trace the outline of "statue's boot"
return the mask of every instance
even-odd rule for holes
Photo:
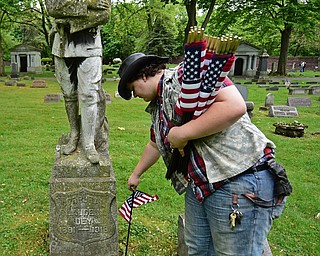
[[[95,164],[99,162],[99,154],[96,149],[94,144],[95,130],[97,115],[97,104],[92,104],[85,106],[81,107],[81,119],[83,138],[83,142],[85,154],[87,158],[91,163]]]
[[[72,154],[76,149],[79,141],[80,134],[79,113],[79,105],[77,100],[72,100],[74,101],[65,101],[65,106],[70,126],[70,134],[68,143],[63,147],[63,154],[68,155]]]

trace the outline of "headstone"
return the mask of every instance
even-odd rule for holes
[[[17,83],[17,86],[20,87],[25,87],[27,85],[24,83]]]
[[[254,106],[254,102],[250,101],[246,101],[245,103],[246,103],[247,112],[250,118],[252,118],[253,114]]]
[[[112,99],[110,94],[107,93],[105,94],[106,98],[106,104],[111,104],[112,103]]]
[[[320,93],[320,86],[310,86],[309,89],[309,94],[315,95],[319,95]]]
[[[260,84],[259,83],[258,88],[265,88],[265,89],[269,88],[269,85],[265,84]]]
[[[177,252],[177,256],[187,256],[188,254],[188,249],[185,243],[184,236],[184,232],[185,222],[184,214],[180,215],[179,214],[178,221],[178,243]]]
[[[56,157],[50,179],[50,223],[49,227],[50,239],[50,256],[118,256],[117,206],[116,201],[116,183],[114,174],[109,159],[103,159],[99,163],[94,165],[89,162],[81,151],[78,151],[72,155],[68,156],[60,154],[61,145],[58,145]]]
[[[48,103],[59,102],[62,100],[63,96],[62,94],[48,94],[46,95],[45,95],[44,99],[44,103]]]
[[[260,57],[259,55],[259,63],[257,71],[255,77],[257,79],[265,79],[267,77],[267,73],[268,61],[269,55],[268,55],[266,50],[265,49],[263,53]]]
[[[5,84],[7,86],[15,86],[16,85],[16,81],[14,80],[8,80],[10,81],[6,81]]]
[[[274,86],[272,87],[266,88],[266,90],[271,91],[278,91],[279,89],[279,87],[278,86]]]
[[[45,88],[47,87],[46,82],[45,80],[33,80],[32,83],[31,88]]]
[[[269,111],[269,116],[272,117],[299,117],[296,107],[286,106],[270,106]]]
[[[266,96],[265,101],[265,107],[269,108],[269,107],[274,105],[274,95],[270,93],[269,92]]]
[[[245,101],[247,100],[248,96],[248,91],[247,87],[239,84],[235,84],[236,87]]]
[[[11,78],[17,78],[19,77],[18,64],[16,62],[12,62],[11,65]]]
[[[294,106],[292,107],[303,106],[311,106],[312,104],[311,99],[309,98],[296,98],[288,97],[287,102],[288,102],[288,106]]]
[[[272,62],[271,72],[275,72],[276,70],[276,63],[274,62]]]
[[[319,82],[315,81],[307,81],[306,84],[317,84]]]
[[[309,89],[310,88],[289,88],[289,93],[287,94],[292,95],[302,95],[307,94],[307,93]]]

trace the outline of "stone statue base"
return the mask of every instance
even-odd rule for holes
[[[50,179],[50,221],[49,225],[50,245],[50,255],[53,256],[119,256],[118,241],[117,218],[116,191],[116,183],[115,178],[109,157],[103,156],[98,164],[91,164],[80,149],[68,156],[57,153]]]

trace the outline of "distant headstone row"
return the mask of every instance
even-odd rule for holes
[[[319,95],[320,93],[320,86],[312,86],[308,87],[304,87],[294,88],[289,88],[289,94],[292,95],[304,94]]]
[[[19,82],[22,80],[17,78],[12,78],[12,79],[5,81],[1,81],[4,82],[6,86],[18,86],[22,87],[26,85],[25,83]],[[47,88],[46,81],[44,80],[33,80],[32,83],[31,88]],[[27,80],[30,78],[28,77],[26,78],[29,78],[25,80]]]

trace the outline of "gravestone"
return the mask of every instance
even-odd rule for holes
[[[309,94],[315,95],[319,95],[320,93],[320,86],[310,86],[309,89]]]
[[[32,83],[31,88],[47,88],[46,81],[44,80],[33,80]]]
[[[116,203],[116,183],[114,174],[109,157],[106,155],[100,160],[98,164],[91,164],[86,157],[80,148],[74,153],[68,156],[60,153],[64,143],[60,142],[57,146],[56,158],[52,170],[50,180],[50,223],[49,227],[50,239],[50,256],[118,256],[117,206]]]
[[[106,104],[111,104],[112,103],[112,99],[110,94],[106,93],[105,92],[106,100]]]
[[[269,112],[269,116],[272,117],[299,117],[296,107],[286,106],[270,106]]]
[[[253,114],[254,107],[254,103],[251,101],[247,101],[248,97],[248,89],[247,87],[240,84],[235,84],[236,87],[245,101],[247,110],[247,112],[250,118],[252,118]]]
[[[260,84],[259,83],[258,88],[269,88],[269,85],[265,84]]]
[[[17,82],[15,81],[17,80],[8,80],[10,81],[6,81],[5,84],[7,86],[15,86]]]
[[[265,49],[263,53],[260,57],[259,55],[259,63],[257,71],[255,77],[255,79],[266,79],[267,77],[267,73],[268,61],[269,55],[268,55],[266,50]]]
[[[49,15],[55,18],[55,25],[60,28],[55,30],[52,51],[55,58],[55,71],[62,91],[72,90],[77,93],[65,93],[65,107],[70,127],[70,135],[61,137],[57,146],[56,158],[52,170],[50,178],[50,221],[49,225],[50,247],[50,256],[119,256],[117,222],[116,181],[109,156],[108,145],[108,136],[109,128],[108,121],[105,115],[106,105],[106,97],[105,92],[101,85],[102,79],[101,36],[99,27],[109,20],[111,13],[111,1],[45,0],[46,8]],[[87,65],[81,74],[84,76],[76,82],[72,74],[80,73],[78,58],[80,56],[83,65]],[[64,69],[65,64],[63,58],[73,57],[69,61],[74,73]],[[33,81],[33,85],[45,84],[38,81]],[[89,88],[82,93],[81,87]],[[95,77],[90,73],[94,71]],[[89,83],[95,84],[89,87]]]
[[[272,86],[274,87],[270,87],[265,90],[272,91],[278,91],[279,89],[279,87],[277,86]]]
[[[184,237],[184,233],[185,221],[184,214],[180,215],[179,214],[178,221],[178,240],[177,255],[180,256],[187,256],[188,254],[188,249],[185,243]]]
[[[248,88],[245,86],[239,84],[235,84],[236,87],[245,101],[248,99]]]
[[[288,106],[294,106],[292,107],[303,106],[311,106],[312,104],[311,99],[309,98],[296,98],[288,97],[287,102],[288,102]]]
[[[270,106],[273,106],[274,104],[274,95],[272,93],[268,93],[266,96],[265,101],[265,106],[260,106],[259,110],[261,111],[265,111],[269,110]]]
[[[292,95],[303,95],[308,93],[309,89],[310,88],[289,88],[289,93],[287,94]]]
[[[315,81],[307,81],[306,84],[317,84],[319,82]]]
[[[17,78],[19,77],[18,64],[16,62],[12,62],[14,63],[11,63],[11,73],[10,77],[13,78]]]
[[[274,95],[270,93],[269,92],[266,96],[265,101],[265,107],[269,108],[269,107],[274,105]]]
[[[44,103],[49,103],[60,102],[62,100],[63,96],[62,94],[48,94],[46,95],[45,95],[44,99]]]

